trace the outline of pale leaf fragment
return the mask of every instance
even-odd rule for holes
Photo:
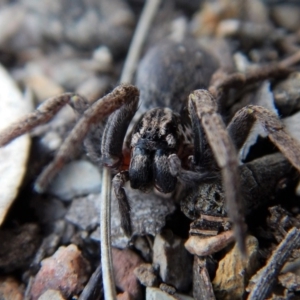
[[[0,225],[2,224],[7,213],[14,200],[17,195],[26,170],[26,165],[29,153],[30,143],[30,139],[28,135],[23,135],[10,143],[4,147],[0,148]],[[25,114],[32,110],[32,103],[24,98],[13,80],[4,68],[0,64],[0,130],[5,128]]]

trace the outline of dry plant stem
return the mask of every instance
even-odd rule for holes
[[[206,258],[204,257],[199,257],[196,255],[194,256],[193,275],[193,296],[195,299],[202,300],[215,300],[215,296],[213,290],[212,284],[210,279],[206,265]]]
[[[111,191],[111,172],[108,167],[104,167],[102,177],[103,178],[102,183],[101,203],[100,210],[100,218],[101,222],[100,227],[101,253],[101,262],[103,278],[104,300],[112,300],[116,299],[115,283],[114,280],[112,263],[111,240],[111,228],[110,223],[111,203],[111,199],[110,195]]]
[[[103,291],[101,286],[99,286],[99,282],[101,282],[102,276],[101,265],[99,265],[92,275],[84,289],[78,299],[79,300],[98,300],[102,299],[102,297]]]
[[[192,105],[195,107],[188,110],[195,109],[203,127],[209,144],[214,154],[218,165],[222,171],[222,176],[225,193],[227,210],[230,219],[234,225],[235,236],[240,249],[243,254],[246,254],[245,243],[245,230],[246,226],[244,222],[242,202],[240,198],[238,164],[237,153],[221,117],[217,112],[217,104],[215,99],[208,91],[202,90],[197,90],[189,96],[189,106]]]
[[[131,83],[141,52],[143,45],[151,24],[159,6],[162,0],[148,0],[145,5],[141,16],[133,37],[128,53],[122,73],[120,81],[122,83]]]
[[[86,110],[60,148],[53,161],[46,167],[38,178],[35,184],[35,190],[39,192],[43,192],[49,183],[66,162],[72,159],[73,154],[71,150],[75,151],[79,146],[81,144],[87,133],[91,124],[96,123],[102,120],[124,104],[129,102],[136,98],[138,94],[138,89],[131,85],[121,85],[117,87],[110,93],[94,103],[91,107]]]
[[[258,281],[248,297],[248,300],[262,300],[266,298],[275,281],[277,276],[283,265],[291,254],[291,252],[299,246],[300,242],[300,231],[294,227],[287,234],[283,241],[279,245],[269,260],[265,268],[261,273]]]
[[[0,147],[1,147],[7,144],[12,140],[21,135],[31,130],[37,126],[46,123],[65,105],[71,101],[72,97],[79,97],[75,94],[69,93],[65,93],[58,97],[53,97],[48,99],[33,112],[24,116],[24,117],[19,120],[0,132]]]

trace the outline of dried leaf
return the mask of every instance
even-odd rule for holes
[[[7,212],[18,193],[26,168],[26,164],[29,152],[30,144],[30,140],[28,135],[23,135],[6,146],[0,149],[0,188],[1,192],[0,197],[0,225],[2,224]],[[12,123],[28,112],[32,109],[32,105],[31,101],[25,100],[18,88],[4,68],[0,64],[0,130],[5,128]]]

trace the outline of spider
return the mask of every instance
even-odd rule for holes
[[[54,159],[43,171],[35,183],[35,189],[39,192],[43,192],[47,185],[64,164],[71,159],[74,151],[83,140],[90,157],[95,161],[115,169],[117,173],[113,179],[113,188],[118,200],[121,217],[121,225],[127,235],[131,234],[130,209],[124,188],[125,181],[130,181],[131,187],[145,191],[153,187],[163,193],[170,193],[174,191],[179,180],[188,186],[210,180],[221,175],[225,192],[228,216],[234,225],[236,240],[244,252],[244,236],[245,228],[239,188],[239,179],[237,150],[241,148],[254,122],[258,121],[262,124],[270,139],[299,171],[300,169],[300,147],[285,131],[278,117],[263,107],[255,106],[247,106],[238,111],[226,128],[217,104],[222,103],[228,89],[233,86],[255,81],[270,77],[289,73],[288,63],[280,63],[262,68],[245,74],[228,74],[219,68],[217,60],[193,41],[179,42],[168,41],[158,45],[151,49],[141,61],[137,74],[136,86],[125,84],[118,86],[110,93],[89,106],[88,101],[79,95],[68,93],[47,100],[33,112],[0,133],[0,146],[3,146],[18,136],[51,119],[61,107],[68,103],[75,109],[79,116],[77,123],[58,151]],[[127,130],[139,106],[139,93],[142,113],[126,137]],[[108,117],[106,124],[102,122]]]

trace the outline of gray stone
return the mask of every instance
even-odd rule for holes
[[[286,3],[288,4],[282,4],[274,6],[271,12],[272,16],[277,24],[280,26],[285,28],[285,29],[293,31],[298,29],[300,25],[300,9],[298,5],[291,5],[291,3]]]
[[[147,263],[143,263],[138,266],[138,267],[134,269],[134,274],[138,279],[142,285],[149,287],[157,287],[158,285],[158,278],[156,274],[155,275],[155,270],[151,264]]]
[[[76,198],[73,200],[68,212],[65,216],[66,220],[77,226],[82,230],[89,230],[99,224],[100,206],[100,194],[91,194],[85,197]]]
[[[41,223],[46,223],[54,221],[60,219],[64,217],[67,211],[67,210],[63,202],[55,198],[45,199],[40,198],[42,197],[35,197],[31,202],[31,206],[35,211],[36,215]]]
[[[127,186],[126,187],[126,192],[131,208],[131,217],[133,233],[132,236],[141,235],[150,235],[154,236],[160,232],[162,227],[165,225],[165,220],[166,216],[174,212],[176,207],[173,199],[164,197],[153,192],[149,193],[144,193],[139,190],[134,190]],[[111,220],[111,237],[113,246],[121,249],[127,247],[128,243],[130,240],[124,233],[120,224],[120,217],[117,200],[113,192],[112,193]],[[100,234],[99,229],[90,236],[95,240],[99,240]]]
[[[99,170],[91,163],[87,161],[83,160],[78,160],[70,163],[65,166],[54,180],[50,186],[48,192],[54,195],[63,200],[67,201],[71,200],[75,197],[81,196],[92,193],[99,193],[101,190],[101,176]]]
[[[191,297],[186,295],[179,294],[175,293],[177,294],[173,296],[166,293],[157,288],[149,287],[147,287],[146,292],[146,300],[175,300],[179,299],[186,300],[191,300],[195,299]]]
[[[126,191],[131,208],[131,218],[133,230],[133,235],[146,235],[148,234],[154,236],[161,231],[161,229],[165,224],[165,217],[175,211],[175,204],[173,199],[168,199],[154,193],[155,192],[148,193],[144,193],[139,190],[134,190],[127,186]],[[123,232],[120,225],[120,218],[117,200],[116,199],[114,193],[112,193],[112,235],[113,243],[122,243],[126,237]],[[127,243],[123,245],[124,248],[127,244]]]
[[[161,279],[167,284],[173,286],[179,290],[187,290],[190,286],[192,282],[192,257],[184,247],[184,241],[180,238],[176,236],[170,231],[167,231],[163,233],[156,235],[154,242],[153,251],[153,262],[154,266],[159,266],[159,270]]]
[[[38,299],[39,300],[64,300],[66,299],[62,296],[60,291],[50,289],[48,290],[41,295]]]

